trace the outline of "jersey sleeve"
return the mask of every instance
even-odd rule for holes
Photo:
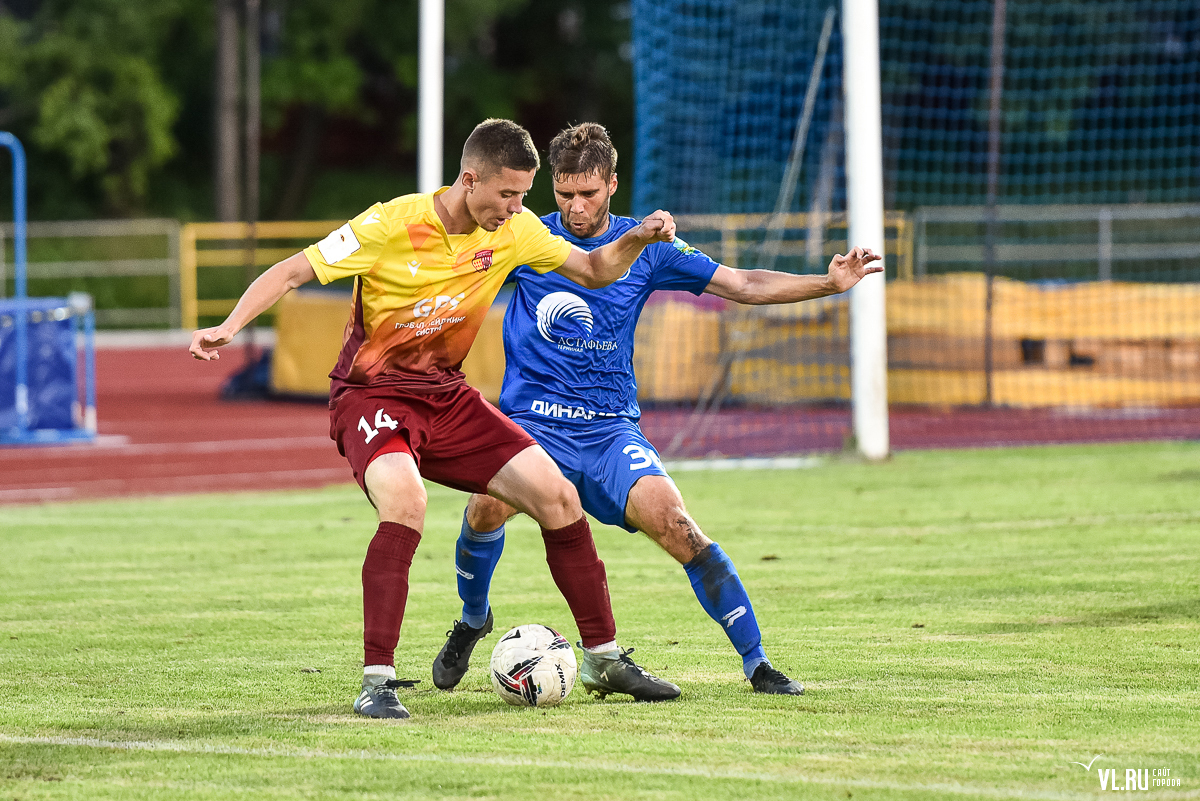
[[[654,245],[658,252],[654,263],[653,284],[654,289],[687,291],[698,296],[704,292],[719,264],[677,236],[672,243],[658,243]]]
[[[335,280],[368,272],[377,262],[382,254],[390,235],[390,221],[382,204],[377,203],[356,217],[332,232],[322,240],[303,250],[322,285]]]
[[[526,209],[512,219],[517,255],[517,264],[527,266],[539,273],[546,273],[563,266],[573,246],[562,237],[552,233],[548,227],[531,211]]]

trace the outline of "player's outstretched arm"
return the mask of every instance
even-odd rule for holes
[[[275,264],[260,276],[250,285],[226,320],[218,326],[195,331],[189,351],[195,359],[202,360],[216,360],[220,358],[218,349],[231,341],[236,334],[252,320],[272,306],[289,291],[315,278],[316,274],[306,256],[301,252]]]
[[[658,210],[648,216],[637,226],[626,232],[615,241],[588,252],[578,248],[573,248],[566,261],[557,271],[564,276],[589,289],[604,287],[621,277],[631,266],[647,245],[659,241],[670,242],[674,240],[675,224],[669,212]]]
[[[867,275],[884,271],[882,266],[872,264],[882,259],[871,250],[855,247],[846,255],[836,254],[831,261],[826,275],[798,275],[766,270],[736,270],[723,265],[719,266],[704,291],[742,304],[759,305],[797,302],[840,293],[851,288]]]

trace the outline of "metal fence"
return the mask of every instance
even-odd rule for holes
[[[698,214],[676,215],[675,219],[680,236],[715,260],[735,268],[749,269],[763,265],[765,254],[770,253],[770,266],[784,271],[825,273],[830,256],[846,249],[847,216],[845,212],[830,213],[787,213],[776,218],[769,214]],[[888,278],[910,279],[913,274],[913,229],[909,215],[901,211],[887,211],[885,215],[885,244]],[[777,241],[772,242],[769,226],[780,226]]]
[[[225,316],[246,284],[246,263],[253,263],[255,273],[327,234],[339,221],[259,223],[255,240],[249,248],[245,223],[181,223],[168,219],[29,223],[28,273],[33,295],[61,295],[71,291],[87,291],[96,298],[96,325],[105,328],[194,327],[201,321]],[[1134,204],[1130,205],[999,206],[995,256],[995,273],[1022,280],[1108,280],[1146,282],[1200,281],[1200,204]],[[918,208],[913,214],[887,212],[888,277],[901,279],[956,272],[982,272],[987,211],[983,206]],[[738,267],[758,267],[769,215],[679,215],[680,234],[721,262]],[[845,214],[810,215],[788,214],[773,266],[779,269],[822,272],[830,254],[844,247]],[[11,282],[12,223],[0,223],[0,297],[6,297]]]
[[[182,289],[182,328],[196,328],[203,319],[206,324],[218,322],[232,310],[246,285],[248,269],[256,276],[265,268],[296,253],[342,225],[345,221],[299,221],[295,222],[260,222],[253,227],[254,239],[250,238],[250,226],[243,222],[190,223],[182,227],[179,272]]]
[[[169,219],[143,219],[139,220],[44,222],[32,222],[27,225],[28,258],[27,273],[31,296],[60,296],[72,291],[86,291],[96,299],[96,325],[112,328],[178,327],[181,323],[182,299],[180,281],[180,222]],[[0,224],[0,297],[8,296],[13,228],[11,223]]]
[[[1200,204],[1132,204],[1128,205],[1005,205],[997,207],[996,273],[1024,280],[1052,279],[1150,281],[1200,281]],[[913,216],[916,276],[965,271],[983,271],[987,213],[986,206],[945,207],[918,207]]]

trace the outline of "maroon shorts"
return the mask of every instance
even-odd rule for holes
[[[414,394],[388,387],[353,389],[345,392],[331,411],[330,435],[349,462],[359,485],[365,490],[364,477],[367,466],[380,453],[401,451],[411,453],[423,478],[458,490],[484,494],[492,478],[513,456],[536,443],[526,432],[486,401],[476,389],[463,385],[435,394]]]

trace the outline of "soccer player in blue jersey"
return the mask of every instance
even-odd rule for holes
[[[504,320],[506,367],[500,399],[500,409],[534,437],[576,486],[585,510],[602,522],[645,533],[683,566],[701,606],[721,627],[742,658],[744,673],[757,693],[802,695],[803,686],[774,667],[766,656],[752,604],[731,560],[694,522],[654,448],[640,429],[633,359],[634,329],[643,306],[654,290],[685,290],[697,295],[707,292],[743,304],[789,303],[845,292],[866,275],[882,271],[873,252],[858,248],[832,259],[827,275],[798,275],[762,270],[737,270],[718,264],[678,238],[647,247],[624,276],[603,289],[587,290],[568,280],[522,268],[511,274],[516,286]],[[611,242],[638,222],[609,214],[610,199],[617,188],[617,154],[603,126],[585,122],[560,132],[551,143],[548,155],[559,212],[541,218],[552,231],[586,251]],[[517,510],[487,495],[471,496],[456,549],[458,586],[464,609],[432,667],[435,686],[445,689],[455,688],[467,670],[472,649],[492,629],[493,615],[487,599],[490,581],[503,549],[505,521]],[[679,696],[679,687],[659,679],[647,686],[644,672],[614,645],[584,650],[579,677],[586,690],[597,694],[626,693],[640,700],[665,700]]]

